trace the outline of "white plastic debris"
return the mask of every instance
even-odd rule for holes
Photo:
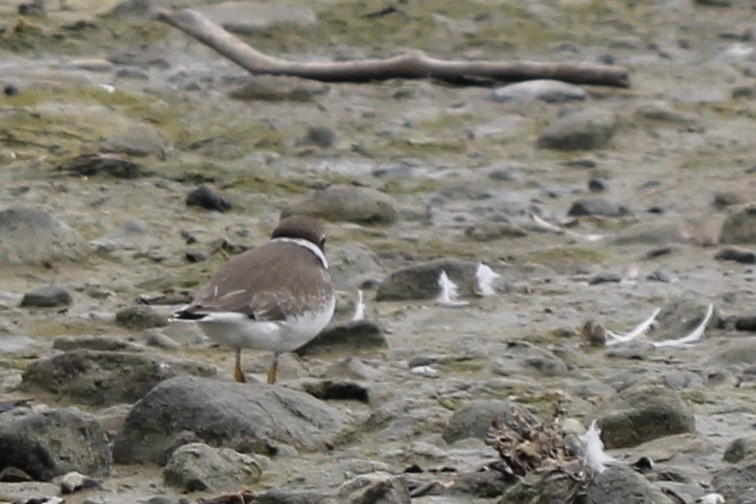
[[[437,370],[430,366],[415,366],[410,371],[412,374],[428,378],[437,378],[440,376]]]
[[[655,348],[666,347],[682,347],[691,345],[699,341],[703,336],[706,327],[713,313],[713,304],[710,304],[707,309],[707,313],[699,325],[695,328],[687,335],[681,338],[669,340],[665,340],[660,342],[654,342],[653,345]]]
[[[694,501],[698,504],[725,504],[726,501],[722,495],[717,493],[709,493],[699,498]]]

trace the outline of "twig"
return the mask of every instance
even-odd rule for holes
[[[553,79],[578,84],[601,85],[620,87],[629,87],[628,71],[621,67],[590,63],[550,63],[526,61],[519,62],[442,60],[430,57],[419,51],[385,59],[371,59],[343,62],[295,62],[267,56],[234,36],[196,11],[186,9],[178,11],[158,10],[158,18],[193,37],[225,57],[254,74],[286,75],[328,82],[365,82],[397,78],[416,79],[433,78],[450,82],[474,83],[484,79],[495,81],[512,82],[535,79]]]

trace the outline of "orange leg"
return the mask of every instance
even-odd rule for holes
[[[236,357],[234,375],[236,382],[242,383],[246,383],[246,378],[244,373],[241,367],[241,348],[236,348]]]
[[[267,384],[275,384],[277,376],[278,354],[274,354],[273,360],[268,370],[267,375]]]

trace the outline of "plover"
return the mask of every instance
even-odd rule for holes
[[[324,248],[326,238],[324,228],[318,220],[307,216],[296,215],[283,219],[274,230],[268,243],[235,256],[225,263],[197,293],[192,303],[174,313],[176,319],[195,321],[209,338],[236,351],[234,376],[237,382],[246,381],[241,365],[241,350],[245,348],[273,351],[273,362],[267,372],[268,384],[275,384],[279,354],[298,348],[314,338],[331,320],[335,307],[335,296]]]

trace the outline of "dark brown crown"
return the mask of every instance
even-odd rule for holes
[[[303,215],[294,215],[281,220],[271,235],[271,239],[278,238],[292,238],[305,239],[323,249],[326,236],[324,228],[318,219]]]

